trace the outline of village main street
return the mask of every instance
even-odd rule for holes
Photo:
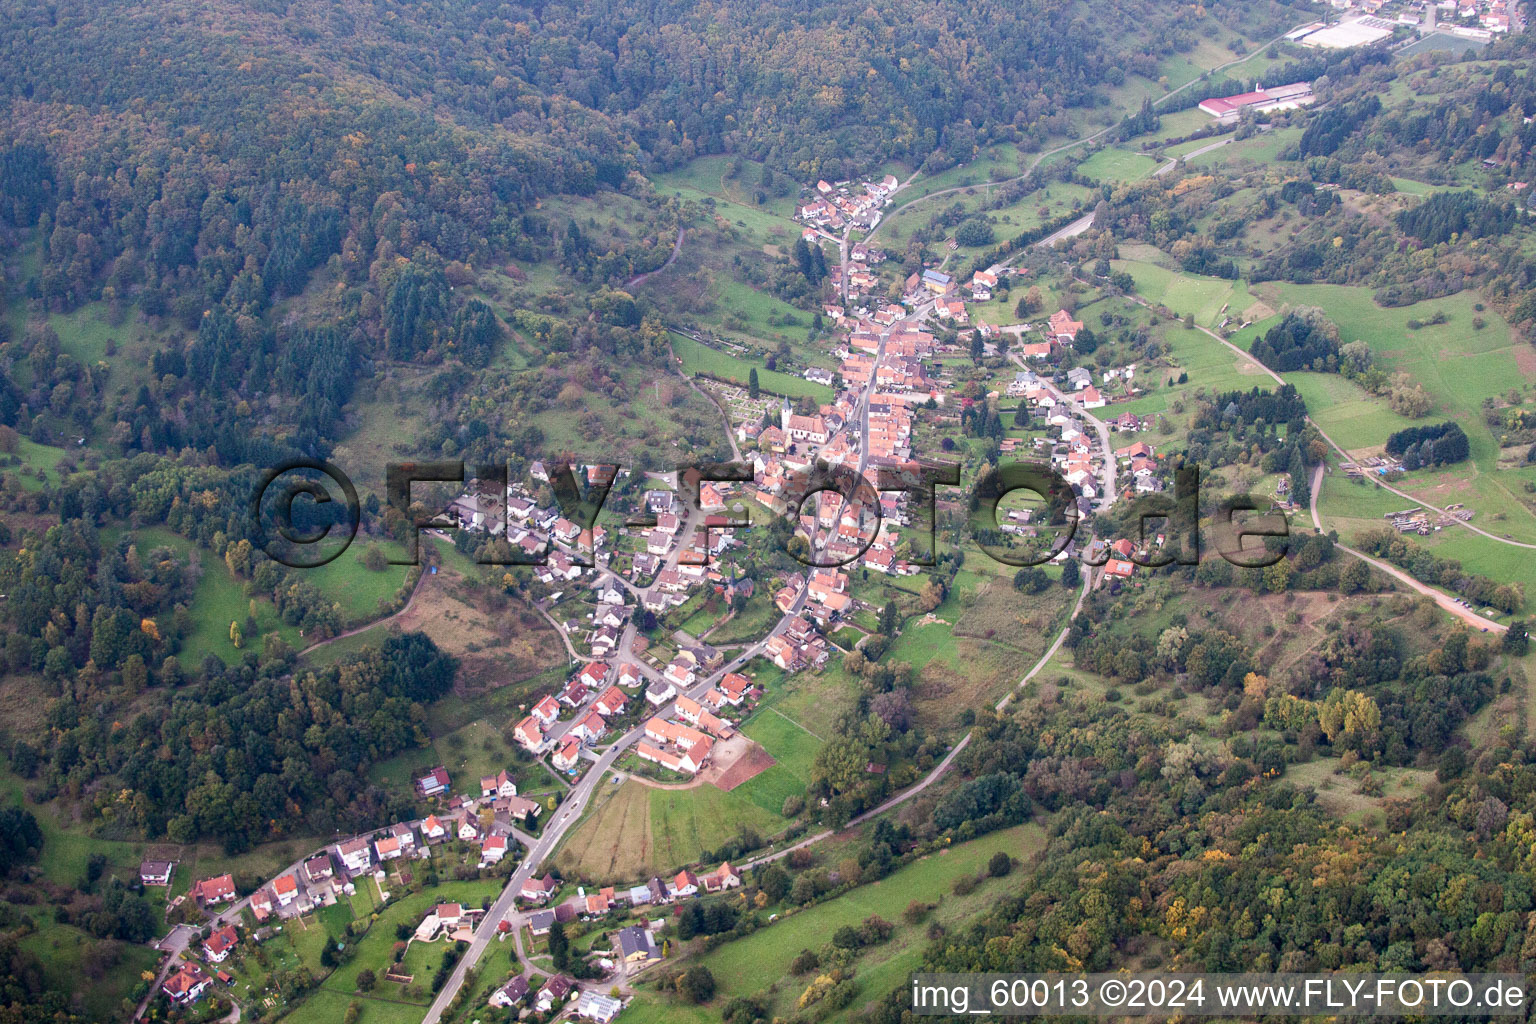
[[[479,961],[497,933],[499,924],[512,912],[523,883],[537,875],[571,829],[577,825],[596,788],[607,778],[614,763],[645,736],[644,726],[636,726],[606,748],[567,795],[539,840],[526,853],[488,914],[483,917],[470,945],[431,1005],[423,1024],[437,1024],[463,985],[466,975]],[[803,608],[808,593],[803,587],[794,601],[765,636],[744,649],[722,667],[695,682],[684,695],[698,700],[730,672],[738,671],[763,651],[771,639],[782,634]],[[873,371],[859,398],[856,437],[850,436],[859,453],[857,469],[861,475],[868,465],[868,427],[870,402],[877,388],[878,374]],[[885,341],[893,331],[922,324],[934,307],[929,301],[884,330],[874,359],[877,370],[885,356]],[[669,557],[669,565],[675,565],[680,552],[688,549],[693,534],[704,522],[697,508],[691,509],[682,531],[683,540]],[[650,678],[657,674],[633,655],[634,623],[629,624],[618,657],[631,660]],[[953,752],[937,769],[898,799],[889,800],[886,809],[922,790],[952,762]],[[657,710],[657,716],[666,717],[676,704],[675,699]]]
[[[437,1024],[498,932],[498,925],[511,915],[522,884],[537,875],[571,829],[578,824],[595,790],[607,779],[614,763],[645,736],[643,726],[635,727],[604,749],[569,793],[537,842],[529,849],[489,913],[485,915],[471,943],[429,1009],[423,1024]],[[856,470],[860,478],[869,466],[869,428],[871,403],[878,389],[879,369],[884,363],[888,338],[894,333],[921,328],[934,312],[935,299],[918,304],[881,331],[869,379],[861,391],[854,415],[843,428],[858,454]],[[727,664],[696,682],[684,695],[698,700],[729,673],[738,671],[762,652],[772,638],[781,635],[804,607],[808,591],[804,588],[765,636],[736,654]],[[849,822],[850,828],[887,812],[922,792],[947,771],[970,739],[968,732],[936,767],[914,785]],[[1105,469],[1100,507],[1111,505],[1116,497],[1116,467],[1107,425],[1057,390],[1057,394],[1095,427]],[[617,658],[634,663],[648,679],[660,676],[633,653],[635,625],[631,623],[624,632]],[[704,519],[697,508],[691,508],[682,530],[682,541],[668,558],[667,566],[674,566]],[[1060,240],[1081,234],[1091,226],[1093,218],[1089,213],[1035,244],[1048,249]],[[775,860],[796,849],[830,837],[836,830],[827,830],[787,847],[744,862],[746,868]],[[1042,669],[1059,648],[1066,634],[1065,625],[1038,663],[1019,682],[1020,687]],[[1096,580],[1093,571],[1087,573],[1072,614],[1077,611]],[[647,591],[604,569],[638,596]],[[675,705],[675,699],[655,712],[665,718]],[[999,708],[1011,700],[1015,687],[999,701]],[[848,235],[839,240],[846,261]]]

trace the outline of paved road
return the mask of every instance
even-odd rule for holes
[[[1335,546],[1399,581],[1418,593],[1431,597],[1441,608],[1481,631],[1502,632],[1508,627],[1487,618],[1460,603],[1454,598],[1421,582],[1397,567],[1336,541]],[[1323,483],[1325,466],[1320,464],[1313,470],[1311,496],[1310,514],[1314,527],[1320,532],[1324,531],[1318,511],[1318,497]]]
[[[910,206],[946,195],[971,189],[989,189],[1025,179],[1046,159],[1094,141],[1113,131],[1119,125],[1109,125],[1091,134],[1040,153],[1023,174],[1003,180],[951,187],[920,196],[893,210],[881,220],[881,224],[865,236],[865,242],[871,242],[880,227]],[[1256,47],[1247,54],[1211,69],[1202,75],[1168,92],[1154,101],[1154,106],[1223,71],[1252,59],[1267,50],[1270,46],[1283,40],[1288,32],[1303,26],[1299,25]],[[915,174],[899,186],[892,196],[906,188],[919,174]]]
[[[1197,324],[1198,329],[1227,347],[1239,356],[1260,369],[1278,383],[1285,383],[1283,378],[1239,347],[1217,333]],[[1372,475],[1364,477],[1379,487],[1401,497],[1414,504],[1430,510],[1443,513],[1444,509],[1410,493],[1403,491]],[[1536,543],[1521,542],[1496,535],[1467,522],[1454,519],[1454,525],[1462,527],[1496,542],[1519,548],[1536,550]],[[1352,461],[1352,456],[1336,442],[1309,416],[1308,420],[1328,444],[1346,461]]]
[[[1101,476],[1100,494],[1095,503],[1098,508],[1103,509],[1113,505],[1118,495],[1118,467],[1110,440],[1110,431],[1108,425],[1096,417],[1071,394],[1063,392],[1047,379],[1041,376],[1040,383],[1056,400],[1069,406],[1073,413],[1081,417],[1091,425],[1097,434],[1102,451],[1103,469]],[[1020,368],[1031,369],[1018,353],[1010,353],[1011,358]]]

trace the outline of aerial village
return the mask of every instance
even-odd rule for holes
[[[881,249],[855,242],[833,275],[825,311],[840,387],[832,401],[814,407],[762,395],[732,427],[732,445],[752,467],[751,481],[681,480],[676,472],[633,478],[624,466],[530,464],[523,479],[504,484],[476,481],[446,504],[438,528],[498,539],[528,563],[526,595],[560,628],[572,658],[565,683],[523,708],[511,730],[516,743],[584,795],[606,778],[638,773],[666,783],[729,770],[749,744],[737,728],[763,694],[744,668],[759,657],[784,674],[817,670],[842,651],[831,638],[854,614],[871,609],[854,596],[853,572],[916,575],[900,532],[913,512],[903,491],[881,492],[878,511],[828,490],[802,501],[796,481],[818,464],[843,466],[874,486],[882,470],[918,470],[914,429],[919,418],[959,404],[937,363],[978,343],[989,353],[1007,351],[1017,368],[1004,390],[1047,428],[1030,443],[1073,486],[1078,515],[1090,516],[1122,491],[1157,492],[1169,478],[1145,432],[1148,419],[1112,410],[1115,402],[1140,394],[1136,365],[1059,369],[1056,357],[1071,349],[1085,325],[1064,308],[1018,323],[992,325],[968,311],[1021,271],[1001,265],[961,280],[934,266],[900,280],[900,301],[883,300],[893,283]],[[571,824],[558,802],[529,799],[508,770],[459,786],[441,765],[418,775],[414,796],[432,812],[312,852],[252,891],[238,892],[232,875],[197,879],[188,895],[208,923],[161,983],[172,1002],[189,1003],[229,977],[220,966],[232,951],[369,886],[380,901],[435,859],[447,858],[445,870],[500,873],[509,878],[505,899],[488,908],[435,904],[400,944],[392,981],[407,979],[411,945],[463,941],[493,933],[497,941],[538,942],[558,923],[629,920],[590,956],[597,983],[518,974],[493,992],[490,1003],[545,1012],[568,1006],[576,1017],[607,1022],[623,1009],[614,984],[664,958],[667,905],[739,886],[742,875],[728,862],[618,889],[573,887],[541,865],[540,839]],[[731,656],[682,629],[665,629],[668,614],[703,593],[740,601],[764,586],[778,616],[763,637]],[[820,244],[853,227],[874,227],[896,184],[891,177],[858,186],[818,182],[798,211],[806,233]],[[818,566],[766,579],[739,570],[748,523],[790,516]],[[615,490],[599,517],[584,527],[556,499],[551,477],[567,470],[587,489]],[[1131,579],[1137,570],[1130,541],[1117,541],[1111,550],[1094,541],[1105,583]],[[1030,509],[1010,509],[999,526],[1006,534],[1033,536]],[[174,872],[175,864],[145,862],[145,884]],[[1057,562],[1083,554],[1071,545],[1055,555]]]

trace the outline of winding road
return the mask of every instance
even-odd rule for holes
[[[879,224],[866,235],[864,241],[870,242],[882,226],[911,206],[946,195],[973,189],[990,189],[1026,179],[1038,168],[1043,161],[1061,153],[1095,141],[1116,129],[1119,124],[1110,124],[1088,135],[1038,154],[1023,174],[1002,180],[950,187],[917,197],[891,211]],[[1248,54],[1210,69],[1191,81],[1169,91],[1152,102],[1155,107],[1214,75],[1251,60],[1285,38],[1293,30],[1304,26],[1299,25],[1266,42],[1256,45]],[[918,171],[896,188],[893,196],[906,188],[922,172]],[[1186,158],[1216,147],[1212,145],[1185,156]],[[845,265],[843,280],[847,279]]]

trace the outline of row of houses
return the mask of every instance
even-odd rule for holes
[[[838,233],[849,225],[867,230],[878,225],[883,207],[899,185],[893,175],[884,175],[879,181],[862,183],[817,181],[813,195],[796,207],[795,220],[807,225],[810,239],[816,238],[815,227]],[[869,249],[865,248],[865,262],[869,257]]]

